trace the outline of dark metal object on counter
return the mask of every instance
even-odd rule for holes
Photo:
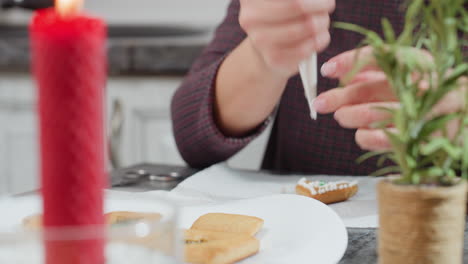
[[[139,164],[134,166],[116,170],[111,173],[111,186],[114,188],[126,188],[143,190],[170,190],[176,187],[178,183],[197,172],[197,170],[181,166],[162,165],[154,164]]]
[[[32,10],[42,9],[52,7],[54,6],[54,0],[0,0],[1,6],[4,9],[15,8],[15,7]]]
[[[139,169],[135,171],[130,171],[126,173],[123,175],[123,179],[131,182],[136,181],[140,181],[144,180],[155,181],[167,182],[176,181],[182,177],[182,175],[178,172],[174,171],[155,174],[152,173],[143,169]]]

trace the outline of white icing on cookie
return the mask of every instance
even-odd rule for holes
[[[332,191],[337,190],[345,189],[351,187],[352,187],[358,184],[357,181],[347,182],[349,181],[340,181],[330,182],[326,183],[322,181],[309,181],[305,178],[301,178],[298,182],[298,185],[305,188],[310,191],[311,195],[322,194]]]
[[[303,187],[309,190],[312,195],[316,195],[317,194],[316,190],[312,184],[312,182],[308,182],[306,178],[301,178],[298,183],[298,185]]]

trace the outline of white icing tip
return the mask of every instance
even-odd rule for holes
[[[312,111],[310,115],[312,116],[310,117],[314,120],[317,120],[317,112],[313,111]]]
[[[316,99],[317,98],[313,98],[310,102],[309,105],[310,111],[310,115],[313,120],[317,120],[317,112],[314,107],[314,103]]]

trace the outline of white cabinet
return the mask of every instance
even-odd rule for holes
[[[173,93],[180,84],[182,78],[174,77],[114,77],[109,80],[107,90],[107,104],[108,120],[111,117],[113,102],[119,100],[122,106],[123,120],[120,141],[120,147],[117,151],[121,161],[121,167],[143,162],[184,165],[185,163],[179,154],[172,133],[172,127],[170,117],[170,104]],[[6,193],[17,193],[33,190],[38,187],[38,167],[37,122],[35,110],[35,88],[28,75],[0,75],[0,195]],[[264,150],[268,133],[267,132],[230,160],[229,164],[234,167],[249,169],[258,169]],[[107,121],[106,127],[111,127]]]
[[[169,109],[171,98],[181,80],[180,78],[137,78],[123,77],[121,78],[111,78],[108,83],[107,92],[108,107],[107,112],[112,113],[112,102],[118,99],[123,105],[123,123],[120,149],[116,150],[121,159],[121,167],[141,162],[168,163],[166,164],[185,165],[177,151],[172,134]],[[38,143],[35,87],[29,76],[25,75],[0,75],[0,193],[17,193],[32,190],[38,188],[39,162]],[[109,127],[108,121],[105,126]]]
[[[0,194],[7,192],[12,193],[35,188],[38,184],[37,178],[38,168],[37,163],[33,161],[37,155],[36,143],[36,121],[34,113],[35,106],[33,102],[34,95],[29,87],[31,87],[31,83],[28,79],[24,78],[13,79],[0,77]]]
[[[113,101],[118,100],[121,102],[123,110],[123,127],[121,141],[121,148],[119,151],[123,166],[127,166],[133,164],[141,162],[153,162],[180,165],[185,164],[178,153],[172,134],[172,127],[170,119],[170,104],[172,96],[176,89],[180,84],[181,78],[169,77],[148,78],[140,77],[120,77],[111,79],[108,86],[108,107],[109,118],[111,117]]]

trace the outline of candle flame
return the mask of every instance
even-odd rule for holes
[[[83,6],[83,0],[56,0],[55,4],[55,8],[59,14],[63,17],[69,17],[79,13]]]

